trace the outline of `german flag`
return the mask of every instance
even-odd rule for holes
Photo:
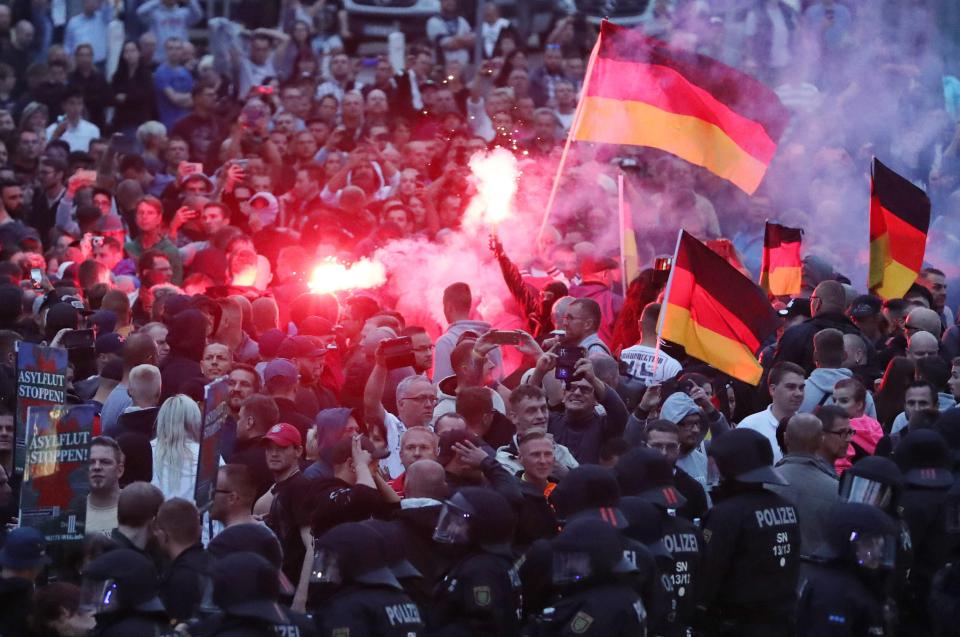
[[[682,230],[659,319],[658,335],[664,339],[683,346],[688,354],[735,378],[755,385],[759,383],[763,370],[756,357],[765,339],[777,329],[777,318],[763,291],[724,259],[688,233]]]
[[[588,64],[585,84],[571,130],[573,140],[653,147],[666,151],[707,169],[751,194],[757,189],[776,150],[778,140],[788,122],[788,112],[773,92],[755,79],[710,58],[674,49],[662,42],[604,20]]]
[[[931,211],[931,203],[925,192],[874,158],[872,169],[870,220],[870,254],[869,287],[872,292],[885,299],[902,297],[917,278],[922,266]]]
[[[765,227],[760,280],[760,286],[771,295],[776,296],[796,295],[801,292],[802,274],[801,243],[803,230],[789,227],[767,221]]]

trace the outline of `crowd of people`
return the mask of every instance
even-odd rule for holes
[[[368,57],[340,2],[285,0],[243,23],[208,14],[198,0],[0,3],[0,522],[0,632],[1,636],[278,635],[956,635],[960,629],[960,496],[960,326],[953,311],[960,245],[960,81],[955,76],[957,7],[932,1],[845,4],[834,0],[652,1],[636,27],[689,53],[705,54],[761,78],[792,112],[764,184],[752,198],[707,172],[651,149],[573,144],[549,225],[536,241],[522,220],[539,220],[578,102],[597,25],[559,1],[550,28],[536,33],[523,10],[508,20],[496,4],[449,0],[391,55]],[[757,354],[766,372],[757,388],[731,378],[656,337],[671,249],[680,227],[703,239],[729,238],[743,269],[756,275],[766,216],[805,228],[802,293],[772,300],[783,324]],[[17,520],[24,467],[15,465],[18,341],[68,349],[67,404],[95,406],[82,544],[51,541]],[[934,205],[926,267],[903,298],[879,299],[855,283],[865,277],[867,160],[873,154],[928,192]],[[462,223],[477,188],[469,159],[498,147],[516,155],[521,172],[514,214],[489,240]],[[350,289],[310,277],[320,260],[379,259],[399,243],[444,260],[404,269],[393,253],[385,283]],[[205,430],[205,387],[221,378],[229,384],[212,506],[197,510],[197,476]],[[646,270],[624,282],[613,240],[620,173]]]

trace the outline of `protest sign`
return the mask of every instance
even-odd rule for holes
[[[19,475],[23,475],[26,450],[26,425],[28,408],[32,406],[47,406],[64,405],[66,396],[66,377],[68,362],[68,354],[66,349],[46,347],[19,340],[16,345],[17,355],[17,397],[16,420],[15,473]]]
[[[89,490],[88,467],[90,443],[93,437],[95,407],[91,405],[70,406],[33,406],[28,409],[26,423],[25,470],[20,499],[20,524],[41,531],[48,542],[78,541],[83,539],[87,496]]]
[[[195,503],[201,512],[209,508],[212,504],[220,462],[221,437],[224,424],[229,415],[227,401],[229,390],[229,382],[226,377],[222,377],[205,386],[204,395],[204,408],[195,489]]]

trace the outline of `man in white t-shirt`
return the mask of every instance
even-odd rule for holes
[[[770,441],[775,465],[784,455],[776,438],[776,434],[779,423],[797,413],[803,401],[805,382],[804,369],[795,363],[784,361],[773,366],[768,377],[768,387],[773,401],[767,409],[748,416],[741,421],[737,427],[751,429],[764,435]]]
[[[681,364],[674,358],[662,351],[657,351],[657,342],[656,327],[661,307],[660,303],[650,303],[643,310],[639,324],[641,337],[638,343],[621,351],[620,359],[627,364],[630,376],[643,382],[648,386],[660,384],[678,375],[682,370]]]
[[[103,436],[91,440],[88,466],[90,489],[87,499],[86,521],[84,529],[85,533],[108,533],[118,525],[117,513],[120,491],[119,480],[124,471],[124,456],[117,442],[111,438]]]
[[[439,14],[429,18],[426,24],[426,34],[428,39],[437,46],[442,53],[445,62],[455,61],[466,67],[470,61],[470,53],[474,46],[475,36],[467,20],[458,14],[459,6],[458,0],[441,0],[441,10]]]
[[[400,476],[405,471],[400,456],[402,434],[410,427],[426,427],[432,430],[431,424],[434,409],[438,401],[436,388],[426,376],[412,375],[401,380],[396,389],[397,405],[397,416],[383,409],[382,397],[388,373],[383,354],[378,346],[376,354],[375,365],[365,387],[364,396],[365,417],[370,424],[383,422],[386,432],[387,447],[391,454],[381,461],[381,466],[387,469],[391,480]]]

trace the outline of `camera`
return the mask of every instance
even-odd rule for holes
[[[103,245],[104,241],[104,237],[102,236],[95,236],[93,237],[92,238],[92,245],[95,247],[100,247]]]
[[[379,351],[383,355],[387,369],[396,369],[404,367],[412,367],[415,363],[415,356],[413,351],[412,340],[410,337],[400,337],[393,339],[387,339],[381,342],[379,346]]]
[[[557,351],[557,361],[555,369],[555,378],[559,380],[569,381],[574,379],[574,372],[578,361],[587,355],[583,347],[574,347],[560,346]]]

